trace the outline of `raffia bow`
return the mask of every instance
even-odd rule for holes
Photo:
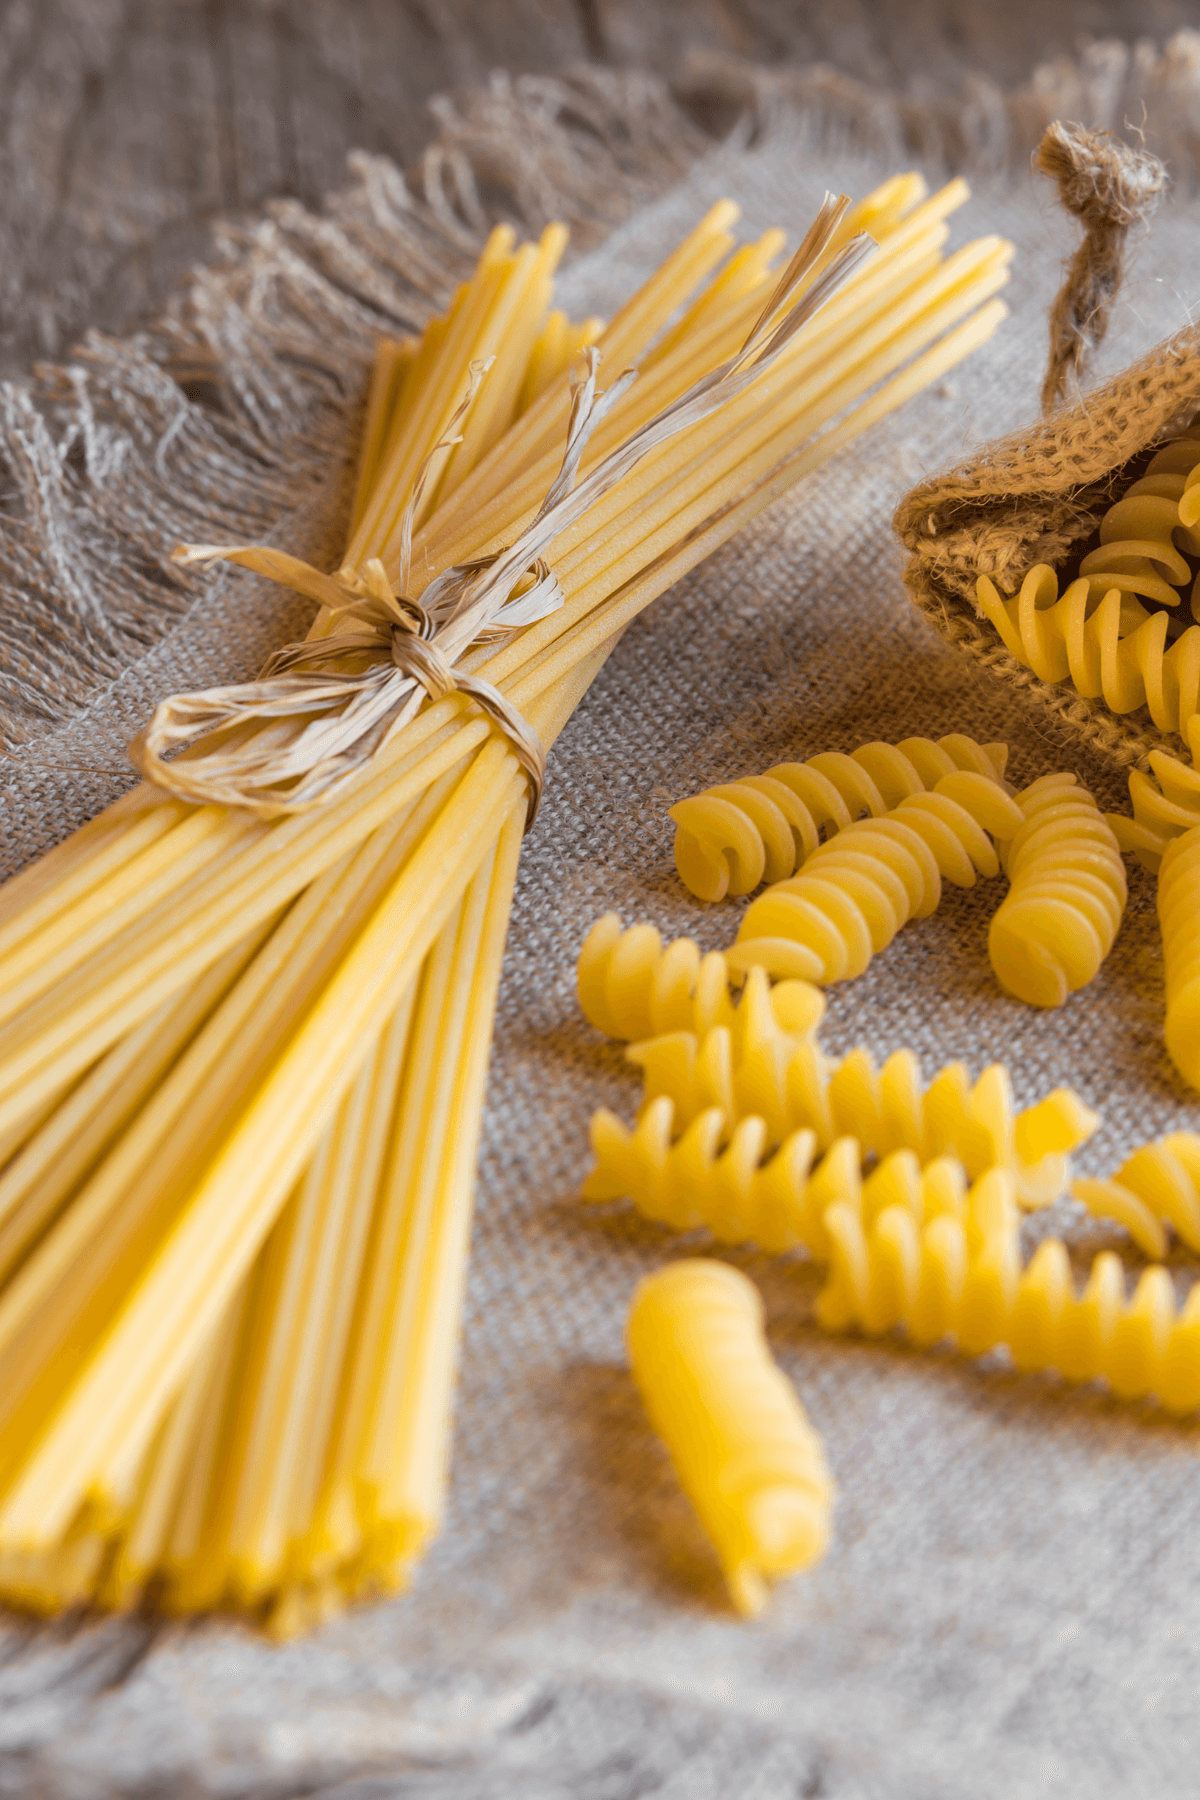
[[[821,257],[850,202],[829,196],[741,349],[635,432],[577,483],[580,460],[590,435],[637,377],[626,369],[606,392],[596,392],[597,351],[585,350],[586,371],[575,379],[563,464],[535,517],[508,549],[443,570],[428,584],[419,602],[406,596],[416,488],[405,513],[399,588],[394,590],[380,561],[328,576],[284,552],[257,546],[184,545],[174,554],[186,564],[224,558],[255,570],[329,608],[336,626],[329,634],[285,646],[270,658],[257,681],[167,698],[129,750],[133,761],[145,777],[184,800],[244,807],[264,818],[298,812],[335,797],[425,702],[457,690],[469,695],[508,736],[530,780],[530,820],[536,810],[544,775],[544,752],[533,731],[495,686],[455,665],[471,648],[502,640],[563,606],[563,593],[544,556],[552,544],[660,443],[699,422],[751,384],[876,247],[865,233],[852,240],[789,309],[797,288]],[[482,370],[478,370],[455,420],[465,413]]]

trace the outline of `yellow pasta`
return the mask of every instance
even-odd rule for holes
[[[728,1265],[703,1259],[674,1262],[639,1284],[629,1311],[627,1339],[632,1370],[652,1425],[665,1442],[681,1482],[717,1552],[734,1606],[746,1617],[760,1613],[768,1598],[767,1582],[812,1565],[825,1553],[835,1490],[818,1437],[808,1421],[791,1384],[773,1362],[764,1336],[762,1303],[752,1282]]]
[[[1112,1176],[1104,1180],[1078,1179],[1071,1184],[1071,1193],[1095,1215],[1121,1222],[1146,1255],[1159,1260],[1167,1254],[1167,1235],[1162,1221],[1167,1221],[1181,1241],[1194,1251],[1200,1251],[1200,1136],[1189,1132],[1177,1132],[1138,1148]]]
[[[1001,849],[1011,888],[993,918],[989,933],[989,955],[998,980],[1004,989],[1030,1005],[1053,1008],[1091,980],[1110,951],[1128,899],[1125,872],[1117,840],[1091,796],[1069,773],[1044,776],[1016,797],[1024,819],[1021,829]]]
[[[991,834],[1012,837],[1026,821],[1013,800],[993,778],[971,771],[956,771],[937,780],[930,791],[913,794],[881,817],[850,823],[811,853],[800,874],[773,885],[750,904],[726,960],[736,972],[760,965],[776,976],[809,974],[814,956],[820,960],[819,972],[809,977],[826,983],[858,976],[909,919],[929,916],[940,902],[942,878],[969,888],[980,874],[994,877],[1000,867]]]
[[[1157,905],[1163,945],[1166,986],[1166,1043],[1176,1067],[1192,1087],[1200,1089],[1200,828],[1194,828],[1171,840],[1163,853],[1160,866]]]
[[[781,763],[763,773],[708,789],[669,808],[677,827],[674,850],[679,875],[690,891],[708,902],[751,892],[763,879],[772,884],[789,877],[817,848],[823,831],[833,836],[864,813],[876,818],[957,771],[970,771],[1001,784],[1008,753],[1005,744],[980,745],[959,733],[937,740],[913,737],[895,745],[874,741],[849,754],[825,752],[802,763]]]
[[[1182,1311],[1177,1314],[1171,1277],[1160,1265],[1145,1270],[1127,1302],[1121,1261],[1110,1251],[1096,1257],[1083,1294],[1076,1296],[1066,1247],[1058,1239],[1045,1239],[1022,1272],[1005,1174],[994,1171],[972,1189],[974,1218],[954,1215],[951,1208],[924,1224],[904,1202],[889,1206],[868,1226],[851,1205],[831,1207],[824,1224],[831,1243],[830,1277],[817,1302],[817,1318],[828,1329],[858,1328],[877,1335],[901,1326],[915,1342],[930,1345],[948,1337],[972,1357],[1006,1344],[1021,1371],[1053,1369],[1070,1382],[1087,1382],[1102,1376],[1120,1398],[1156,1397],[1165,1410],[1182,1416],[1200,1407],[1200,1284],[1194,1286]]]
[[[618,914],[608,913],[593,926],[581,950],[577,967],[577,989],[582,1009],[589,1022],[609,1036],[620,1039],[641,1039],[670,1031],[693,1030],[703,1034],[717,1024],[735,1026],[739,1012],[731,996],[727,958],[715,951],[703,956],[691,938],[674,939],[664,950],[660,933],[648,924],[622,929]],[[824,996],[808,980],[780,981],[771,991],[771,1004],[780,1027],[794,1037],[811,1033],[824,1015]]]
[[[1187,436],[1164,445],[1152,459],[1146,472],[1106,513],[1100,525],[1100,545],[1081,560],[1079,577],[1060,596],[1056,571],[1042,563],[1029,570],[1015,599],[1006,599],[987,575],[977,581],[977,605],[996,629],[1010,654],[1048,683],[1070,682],[1085,698],[1102,698],[1111,711],[1122,715],[1145,705],[1159,730],[1183,734],[1200,707],[1200,624],[1179,630],[1163,607],[1176,608],[1188,589],[1193,617],[1200,617],[1189,556],[1200,556],[1200,476],[1200,441]]]
[[[961,1159],[972,1178],[995,1166],[1010,1169],[1023,1207],[1048,1205],[1064,1191],[1068,1176],[1067,1155],[1090,1137],[1100,1120],[1070,1089],[1056,1088],[1035,1106],[1016,1112],[1005,1066],[993,1063],[973,1085],[963,1063],[949,1064],[924,1088],[918,1058],[910,1051],[896,1051],[878,1070],[865,1048],[853,1051],[838,1064],[825,1057],[813,1040],[793,1038],[779,1027],[767,1004],[755,1005],[754,974],[740,1010],[746,1022],[736,1043],[727,1027],[716,1026],[704,1035],[673,1033],[632,1046],[626,1055],[644,1072],[646,1107],[663,1098],[671,1102],[673,1134],[683,1132],[700,1114],[715,1106],[723,1115],[722,1140],[744,1119],[756,1115],[765,1125],[765,1144],[772,1149],[798,1130],[812,1130],[818,1152],[823,1154],[839,1136],[854,1136],[872,1153],[911,1150],[924,1162],[950,1152]]]
[[[1183,733],[1192,756],[1192,767],[1164,750],[1154,749],[1149,754],[1150,772],[1134,769],[1128,779],[1133,818],[1115,812],[1104,815],[1124,853],[1133,854],[1144,867],[1157,873],[1167,842],[1200,824],[1200,713],[1189,720]]]

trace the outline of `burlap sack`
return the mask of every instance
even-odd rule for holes
[[[1007,598],[1017,591],[1030,568],[1044,562],[1059,570],[1096,529],[1103,515],[1130,482],[1129,465],[1144,450],[1192,422],[1200,407],[1200,327],[1189,326],[1160,344],[1082,399],[1023,431],[983,445],[955,468],[917,485],[896,509],[895,528],[910,557],[904,578],[915,603],[938,630],[975,662],[1025,691],[1037,708],[1122,764],[1140,762],[1155,745],[1181,751],[1181,739],[1158,730],[1144,707],[1122,717],[1113,713],[1102,698],[1085,699],[1069,681],[1050,685],[1008,653],[992,623],[979,613],[975,599],[977,577],[987,574]]]

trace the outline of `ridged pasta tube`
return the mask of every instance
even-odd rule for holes
[[[1171,1278],[1161,1265],[1145,1269],[1127,1302],[1121,1260],[1109,1251],[1096,1257],[1083,1294],[1076,1297],[1067,1249],[1058,1239],[1045,1240],[1022,1272],[1016,1232],[1005,1218],[1004,1173],[995,1170],[973,1188],[977,1237],[973,1246],[969,1222],[946,1211],[924,1224],[902,1203],[886,1208],[870,1224],[849,1205],[832,1206],[824,1221],[831,1246],[829,1280],[817,1300],[817,1318],[828,1330],[855,1327],[879,1335],[901,1325],[919,1345],[950,1337],[970,1356],[1006,1344],[1022,1372],[1053,1368],[1072,1383],[1103,1377],[1122,1399],[1154,1395],[1165,1409],[1180,1416],[1200,1407],[1200,1282],[1177,1315]]]
[[[837,1064],[824,1057],[814,1042],[787,1040],[764,1004],[748,993],[741,1006],[745,1023],[737,1048],[727,1027],[715,1027],[702,1038],[690,1033],[668,1034],[630,1047],[626,1055],[643,1069],[646,1106],[665,1096],[673,1105],[673,1130],[681,1132],[710,1107],[721,1109],[728,1132],[745,1117],[758,1116],[765,1122],[767,1146],[774,1147],[797,1130],[812,1130],[818,1152],[823,1154],[838,1136],[853,1136],[876,1155],[910,1149],[924,1162],[949,1152],[961,1159],[972,1178],[995,1166],[1011,1170],[1022,1206],[1046,1206],[1064,1192],[1069,1174],[1068,1153],[1090,1138],[1100,1120],[1069,1088],[1056,1088],[1035,1106],[1016,1112],[1006,1067],[993,1063],[973,1085],[963,1063],[948,1064],[925,1088],[919,1060],[911,1051],[896,1051],[878,1070],[866,1048],[858,1048]]]
[[[1193,1088],[1200,1088],[1200,826],[1170,841],[1163,854],[1159,874],[1157,904],[1163,945],[1166,985],[1166,1043],[1175,1066]]]
[[[736,1609],[747,1617],[760,1613],[768,1597],[766,1582],[812,1565],[825,1553],[835,1490],[818,1436],[807,1419],[792,1386],[772,1360],[764,1335],[762,1302],[753,1284],[737,1270],[713,1260],[690,1259],[676,1262],[644,1280],[636,1290],[628,1318],[627,1339],[632,1371],[653,1427],[666,1444],[683,1487],[715,1547]]]
[[[1200,441],[1185,437],[1168,443],[1154,456],[1146,472],[1106,513],[1100,526],[1100,545],[1082,560],[1079,576],[1060,597],[1056,571],[1042,563],[1029,570],[1015,599],[1004,599],[988,576],[979,577],[976,592],[979,611],[990,620],[1011,655],[1049,684],[1068,681],[1086,698],[1101,698],[1114,713],[1124,714],[1146,704],[1158,729],[1182,734],[1200,708],[1200,626],[1192,626],[1173,637],[1169,615],[1159,608],[1179,606],[1185,588],[1190,588],[1192,617],[1200,617],[1191,566],[1183,552],[1200,555],[1200,476]]]
[[[1125,1226],[1132,1238],[1147,1255],[1158,1260],[1167,1254],[1167,1235],[1162,1221],[1167,1221],[1181,1241],[1194,1251],[1200,1251],[1200,1135],[1180,1131],[1138,1148],[1111,1177],[1103,1180],[1079,1179],[1071,1183],[1071,1192],[1094,1215],[1113,1219]]]
[[[1001,783],[1007,758],[1006,744],[980,745],[964,735],[952,734],[937,740],[913,737],[895,745],[871,742],[849,754],[825,752],[802,763],[780,763],[762,774],[715,786],[668,809],[677,827],[674,852],[679,875],[690,891],[707,902],[750,892],[764,880],[773,883],[788,877],[817,850],[822,832],[834,836],[864,814],[878,818],[912,795],[932,789],[942,777],[964,770]]]
[[[675,1030],[707,1031],[718,1024],[734,1027],[738,1011],[731,996],[729,971],[725,956],[715,951],[702,956],[693,939],[680,938],[663,947],[660,932],[647,924],[623,929],[618,914],[610,913],[598,920],[587,936],[578,959],[577,982],[580,1005],[589,1022],[609,1036],[620,1039],[640,1039]],[[781,982],[772,990],[771,1004],[781,1028],[796,1037],[809,1035],[821,1021],[825,1006],[823,995],[806,978]],[[815,955],[804,965],[813,973],[818,967]]]
[[[989,955],[1000,986],[1031,1006],[1054,1007],[1091,980],[1110,951],[1128,899],[1126,877],[1118,842],[1091,795],[1068,772],[1042,777],[1016,797],[1024,820],[1021,830],[1001,850],[1011,887],[989,926]]]
[[[1122,851],[1133,856],[1152,873],[1158,871],[1167,842],[1200,824],[1200,713],[1188,720],[1184,734],[1192,756],[1192,767],[1167,752],[1157,749],[1149,751],[1150,773],[1135,769],[1128,776],[1133,818],[1115,812],[1104,815]],[[1200,482],[1194,490],[1200,502]]]
[[[727,960],[734,972],[760,965],[776,976],[808,975],[815,954],[821,970],[811,978],[826,983],[859,975],[910,918],[930,916],[940,902],[942,878],[962,887],[973,886],[978,875],[995,876],[1000,867],[992,836],[1014,837],[1025,823],[1024,814],[996,780],[975,772],[957,771],[938,780],[930,791],[913,794],[881,817],[850,824],[814,851],[799,874],[772,886],[750,904]]]

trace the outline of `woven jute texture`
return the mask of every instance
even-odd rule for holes
[[[763,1287],[772,1346],[822,1434],[840,1492],[831,1554],[749,1627],[730,1614],[712,1557],[646,1424],[622,1357],[622,1320],[637,1277],[700,1240],[673,1240],[618,1207],[586,1210],[577,1201],[591,1109],[605,1103],[631,1117],[637,1087],[618,1050],[584,1024],[573,996],[573,963],[586,928],[608,907],[717,947],[734,936],[738,907],[700,908],[675,881],[666,806],[706,783],[866,740],[956,730],[1010,742],[1016,780],[1073,767],[1107,806],[1123,800],[1120,763],[942,638],[906,597],[890,516],[913,484],[1036,416],[1048,308],[1070,241],[1050,197],[1020,171],[974,181],[953,240],[997,230],[1017,242],[1011,321],[969,364],[835,461],[655,606],[625,637],[550,758],[546,803],[524,852],[489,1085],[447,1524],[410,1593],[280,1650],[221,1620],[166,1627],[122,1620],[0,1626],[0,1792],[47,1796],[437,1796],[439,1800],[708,1800],[1021,1800],[1025,1796],[1179,1799],[1196,1793],[1200,1493],[1196,1430],[1006,1366],[822,1336],[810,1316],[817,1279],[804,1261],[735,1257]],[[1091,987],[1045,1015],[1000,997],[985,952],[999,884],[949,891],[937,916],[907,928],[860,981],[831,990],[826,1046],[915,1047],[929,1074],[948,1060],[1007,1061],[1021,1103],[1069,1080],[1106,1121],[1080,1164],[1100,1172],[1143,1137],[1200,1120],[1163,1054],[1161,965],[1150,878],[1133,870],[1129,912],[1112,955]],[[559,301],[573,313],[611,310],[714,197],[738,198],[746,232],[808,220],[826,186],[859,195],[913,152],[857,131],[848,113],[799,111],[779,92],[729,144],[701,152],[642,91],[644,165],[608,130],[608,198],[627,218],[564,274]],[[122,745],[163,692],[243,675],[304,622],[261,585],[236,577],[193,593],[73,720],[11,701],[16,756],[4,785],[5,861],[16,868],[120,789]],[[411,256],[384,257],[390,220],[368,210],[386,172],[373,165],[356,229],[357,285],[313,220],[277,219],[268,249],[297,347],[293,367],[274,342],[240,364],[247,387],[326,370],[283,417],[321,450],[299,522],[273,521],[277,538],[302,527],[310,554],[338,540],[340,487],[370,331],[394,303],[369,281]],[[1101,379],[1186,324],[1200,293],[1192,248],[1199,219],[1183,184],[1135,256],[1102,356]],[[440,219],[411,204],[441,278],[474,241],[456,205]],[[1079,1261],[1120,1237],[1063,1202],[1028,1231],[1062,1230]],[[61,466],[95,484],[86,441]],[[138,527],[158,556],[164,523]],[[580,140],[545,131],[560,158]],[[182,508],[186,478],[166,483]]]

